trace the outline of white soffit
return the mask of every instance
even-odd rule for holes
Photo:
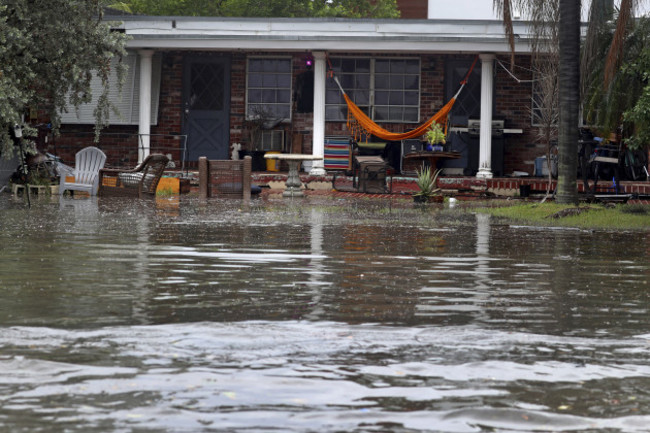
[[[301,50],[357,51],[381,52],[392,51],[424,53],[425,52],[510,52],[501,21],[489,20],[363,20],[329,19],[292,19],[163,17],[128,16],[118,18],[123,22],[118,26],[133,38],[127,44],[131,48],[218,50],[271,50],[276,51]],[[530,51],[527,22],[515,22],[516,52],[525,53]]]

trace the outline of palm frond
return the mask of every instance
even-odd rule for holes
[[[515,62],[515,37],[513,28],[512,17],[512,5],[511,0],[493,0],[493,8],[502,19],[507,40],[510,47],[511,55],[511,67],[513,67]]]
[[[591,83],[589,77],[593,75],[594,71],[602,62],[601,60],[603,56],[602,49],[602,34],[608,26],[608,21],[612,20],[614,9],[613,0],[592,0],[589,11],[588,18],[588,24],[581,55],[581,91],[581,100],[587,97]]]
[[[609,86],[616,72],[619,68],[622,62],[623,56],[623,51],[626,38],[630,30],[637,2],[634,0],[622,0],[619,8],[616,29],[614,33],[611,45],[605,61],[604,83],[605,87]]]

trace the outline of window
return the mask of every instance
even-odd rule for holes
[[[342,87],[354,103],[369,116],[370,96],[371,59],[339,58],[330,58],[332,67]],[[326,95],[326,120],[336,121],[337,120],[345,121],[347,118],[347,107],[339,88],[332,78],[327,80]]]
[[[559,119],[559,112],[557,108],[557,95],[556,91],[550,93],[545,91],[545,88],[549,88],[553,89],[553,86],[550,86],[551,82],[547,82],[537,73],[532,85],[532,99],[531,116],[532,126],[540,127],[549,124],[557,126]]]
[[[248,119],[259,118],[265,118],[271,123],[283,120],[291,120],[292,68],[291,58],[273,58],[251,57],[248,59],[247,78],[247,103],[246,114]]]
[[[118,110],[118,114],[111,112],[108,117],[111,125],[137,125],[139,121],[139,114],[140,60],[137,53],[129,52],[123,61],[128,67],[125,81],[120,92],[115,67],[109,78],[110,84],[109,99],[115,104]],[[72,105],[67,105],[67,112],[60,113],[62,124],[95,124],[94,111],[97,105],[98,96],[102,94],[103,86],[100,79],[94,75],[91,82],[92,96],[92,102],[81,105],[77,111]],[[161,62],[162,56],[159,52],[153,55],[152,64],[151,115],[151,125],[156,125],[158,120],[158,112],[161,76]]]
[[[420,98],[420,59],[394,59],[390,58],[368,59],[346,58],[331,58],[332,67],[343,88],[354,103],[375,121],[380,122],[415,123],[419,122]],[[337,85],[333,79],[329,79],[327,84],[326,105],[326,119],[330,121],[344,121],[347,117],[347,109],[343,98]]]

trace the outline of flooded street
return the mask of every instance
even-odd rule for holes
[[[650,233],[544,229],[503,224],[488,217],[436,208],[416,209],[408,201],[395,206],[376,200],[313,199],[257,201],[243,210],[239,201],[178,199],[140,200],[34,200],[31,208],[5,194],[0,200],[0,432],[478,432],[595,431],[650,432]]]

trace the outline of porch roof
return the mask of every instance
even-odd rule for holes
[[[128,43],[129,48],[201,50],[231,50],[286,51],[322,50],[333,52],[396,52],[423,53],[475,53],[480,52],[503,53],[510,52],[501,21],[488,20],[365,20],[334,18],[256,18],[119,16],[104,18],[109,21],[118,21],[117,27],[133,38]],[[530,53],[528,22],[515,21],[516,53]]]

